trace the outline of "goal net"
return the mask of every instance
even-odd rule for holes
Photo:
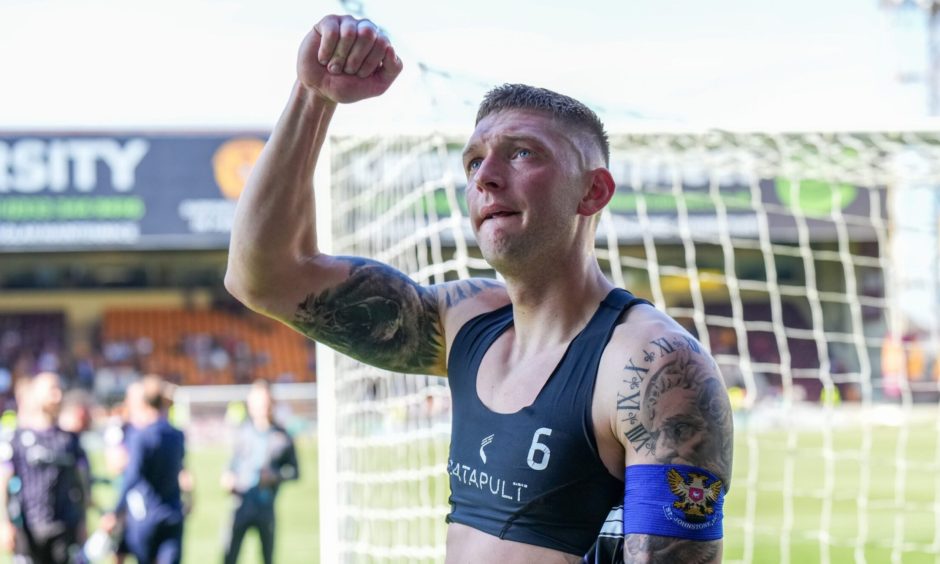
[[[710,131],[611,135],[613,172],[618,191],[602,217],[596,241],[597,258],[615,283],[651,300],[696,335],[719,363],[735,410],[736,432],[733,485],[726,502],[725,560],[744,562],[879,562],[932,557],[940,551],[940,243],[940,134],[912,131],[771,133]],[[435,562],[443,560],[448,490],[446,465],[449,436],[449,392],[444,379],[381,372],[320,347],[318,351],[322,562]],[[474,245],[466,215],[460,153],[465,137],[431,134],[420,136],[334,137],[328,146],[331,166],[319,172],[318,206],[324,244],[335,254],[367,256],[394,265],[422,284],[493,274]]]

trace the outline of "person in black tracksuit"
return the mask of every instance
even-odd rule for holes
[[[0,491],[3,495],[4,518],[0,524],[0,536],[6,549],[14,548],[14,563],[63,564],[79,562],[80,547],[86,536],[85,512],[89,498],[89,464],[77,434],[63,430],[56,423],[62,397],[58,374],[44,372],[21,385],[19,397],[19,425],[13,433],[7,433],[0,443],[0,458],[2,462],[0,473]]]

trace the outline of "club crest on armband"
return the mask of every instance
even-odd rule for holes
[[[721,480],[715,479],[709,482],[709,476],[689,471],[685,477],[674,468],[670,468],[666,474],[666,479],[671,491],[677,498],[671,506],[664,507],[669,518],[678,524],[689,523],[700,524],[712,521],[717,517],[714,506],[720,498],[722,485]]]

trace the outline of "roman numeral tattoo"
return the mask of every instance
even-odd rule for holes
[[[687,345],[690,350],[695,353],[700,354],[702,353],[702,348],[700,344],[693,338],[689,336],[682,336]]]
[[[633,371],[637,375],[649,373],[649,369],[640,367],[635,364],[631,357],[630,363],[624,367],[624,370]]]
[[[648,342],[646,348],[639,349],[641,365],[631,356],[625,366],[616,401],[618,431],[630,447],[646,461],[664,464],[689,463],[711,470],[728,482],[731,472],[733,427],[730,406],[717,366],[697,340],[682,331],[670,331]]]
[[[676,351],[674,344],[668,341],[665,337],[662,337],[649,342],[659,347],[662,356],[672,353]]]
[[[640,393],[638,391],[629,396],[625,396],[618,393],[617,408],[619,410],[640,410]]]
[[[638,454],[643,449],[650,451],[654,450],[655,445],[651,434],[642,423],[637,423],[627,431],[623,433]]]

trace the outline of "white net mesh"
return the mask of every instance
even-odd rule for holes
[[[764,134],[709,132],[612,135],[612,172],[620,184],[598,230],[596,254],[613,281],[650,300],[695,333],[720,364],[736,410],[734,485],[726,503],[725,560],[746,562],[934,560],[940,551],[940,361],[940,246],[936,232],[940,213],[940,134],[914,132]],[[445,468],[449,431],[448,391],[442,379],[386,374],[333,354],[336,364],[318,374],[335,376],[335,416],[325,428],[335,430],[335,453],[322,452],[336,469],[322,478],[336,531],[321,540],[337,561],[374,562],[442,561],[448,493]],[[392,264],[423,283],[492,274],[474,248],[465,216],[459,154],[464,138],[427,137],[333,138],[331,176],[332,253],[370,257]]]

